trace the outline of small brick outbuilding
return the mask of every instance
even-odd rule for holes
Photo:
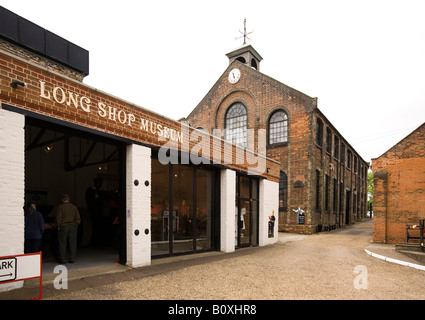
[[[372,160],[372,170],[374,174],[374,229],[373,241],[383,243],[396,243],[405,242],[406,226],[408,223],[414,225],[419,223],[419,219],[425,219],[425,123],[424,123],[409,135],[378,158]]]

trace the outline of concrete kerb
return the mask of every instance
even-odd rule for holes
[[[414,268],[420,270],[425,271],[425,266],[408,262],[391,258],[381,255],[374,253],[366,249],[364,249],[367,254],[379,259],[389,262],[394,263],[405,266]]]
[[[378,254],[366,249],[364,249],[367,254],[371,256],[391,263],[395,263],[401,265],[413,268],[420,270],[425,271],[425,266],[423,265],[418,264],[388,257],[384,255]],[[286,243],[294,241],[299,241],[304,239],[310,235],[308,235],[279,232],[279,243]],[[409,259],[406,256],[406,260]]]

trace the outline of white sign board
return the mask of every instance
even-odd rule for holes
[[[39,297],[35,297],[31,299],[42,300],[42,252],[37,253],[33,253],[11,256],[0,257],[0,285],[3,283],[40,278],[40,293]]]
[[[0,258],[0,282],[16,280],[16,269],[17,261],[16,257],[11,257],[13,258]]]
[[[0,257],[0,282],[11,281],[16,281],[29,279],[39,277],[41,276],[41,253],[35,253],[37,254],[19,255],[11,257]]]

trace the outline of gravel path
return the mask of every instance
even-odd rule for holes
[[[423,299],[425,295],[425,271],[418,270],[380,260],[365,253],[364,249],[371,243],[372,224],[369,220],[346,229],[295,238],[288,238],[274,245],[255,250],[250,254],[188,267],[135,280],[122,282],[70,292],[62,290],[48,300],[79,300],[90,299],[102,300],[106,299],[125,300],[131,299],[154,300],[172,299],[182,300],[211,299],[215,300],[240,299],[276,300],[309,299],[319,300],[324,299],[359,299],[363,300],[376,299]]]

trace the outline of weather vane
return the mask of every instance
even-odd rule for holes
[[[244,40],[243,45],[247,44],[246,43],[246,39],[251,40],[251,39],[247,36],[253,32],[254,31],[252,31],[248,33],[246,31],[246,18],[244,18],[244,32],[243,32],[239,30],[239,32],[243,35],[234,39],[236,40],[241,39],[243,36]]]

